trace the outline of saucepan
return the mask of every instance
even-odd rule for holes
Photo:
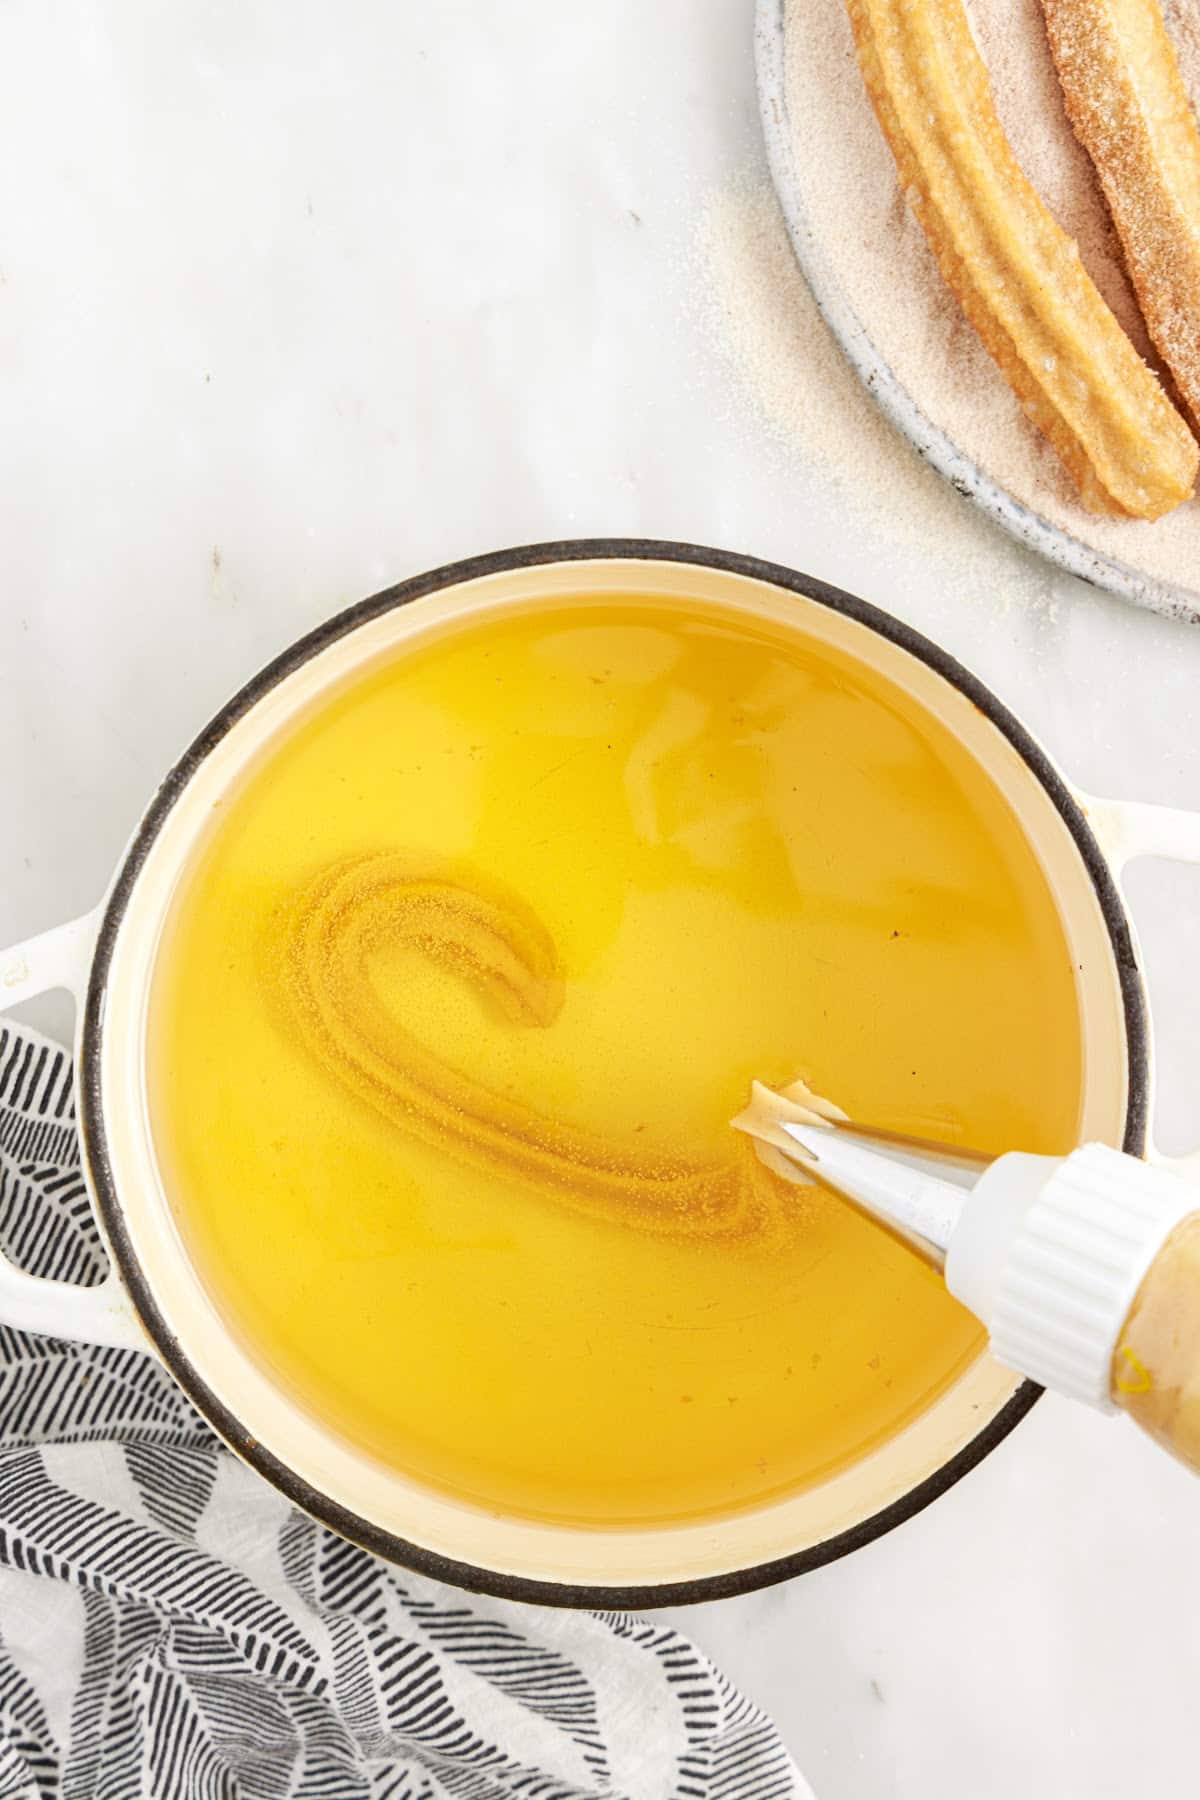
[[[811,1570],[880,1536],[940,1495],[1000,1442],[1034,1404],[1039,1391],[981,1353],[934,1403],[861,1460],[798,1494],[722,1520],[622,1530],[584,1529],[496,1515],[429,1489],[357,1451],[285,1392],[228,1327],[188,1256],[160,1180],[148,1121],[145,1028],[147,997],[165,914],[212,808],[295,715],[360,666],[453,615],[519,606],[544,598],[650,595],[779,619],[857,659],[951,729],[1007,800],[1055,895],[1073,961],[1085,1048],[1082,1134],[1146,1155],[1151,1076],[1147,1002],[1134,930],[1120,888],[1125,866],[1145,854],[1200,862],[1200,817],[1156,806],[1096,801],[1069,784],[1037,740],[976,677],[933,643],[879,609],[807,576],[748,557],[676,543],[596,539],[508,550],[420,575],[343,612],[285,651],[227,703],[165,777],[131,839],[99,908],[0,955],[0,1008],[63,987],[77,999],[76,1066],[84,1174],[112,1268],[102,1286],[86,1289],[33,1277],[0,1259],[0,1321],[19,1328],[156,1355],[227,1444],[302,1509],[378,1555],[471,1589],[542,1603],[611,1608],[715,1599]]]

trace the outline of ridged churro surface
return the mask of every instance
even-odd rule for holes
[[[1091,509],[1154,519],[1178,504],[1193,491],[1198,455],[1192,435],[1118,324],[1084,268],[1076,244],[1059,226],[1022,173],[996,115],[985,66],[975,45],[961,0],[847,0],[864,78],[915,214],[919,218],[944,277],[1031,418],[1058,451]]]
[[[1194,419],[1200,419],[1200,132],[1181,77],[1179,65],[1156,0],[1043,0],[1048,36],[1073,128],[1092,160],[1119,237],[1147,327]]]

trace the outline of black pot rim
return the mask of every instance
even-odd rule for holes
[[[971,1441],[906,1495],[844,1532],[786,1556],[715,1576],[640,1585],[572,1584],[511,1575],[448,1558],[390,1533],[319,1493],[254,1439],[205,1382],[167,1326],[131,1244],[117,1193],[105,1128],[99,1054],[109,973],[117,935],[137,878],[166,818],[201,763],[232,727],[272,688],[317,653],[372,619],[413,600],[492,574],[556,563],[622,561],[689,564],[755,580],[804,597],[865,626],[924,663],[967,697],[1004,735],[1047,793],[1075,842],[1099,903],[1117,968],[1128,1050],[1129,1086],[1123,1148],[1138,1155],[1144,1149],[1148,1101],[1148,1029],[1142,986],[1127,916],[1104,854],[1074,797],[1037,741],[977,677],[931,640],[873,605],[818,579],[749,555],[685,543],[647,539],[599,538],[548,542],[506,549],[448,564],[401,582],[339,613],[300,639],[261,670],[217,713],[165,777],[137,829],[105,902],[84,1003],[80,1042],[79,1107],[85,1169],[117,1267],[146,1331],[189,1399],[229,1446],[304,1512],[375,1555],[461,1588],[527,1603],[607,1610],[637,1609],[702,1602],[745,1593],[823,1566],[877,1539],[933,1502],[988,1455],[1029,1411],[1043,1390],[1028,1380]]]

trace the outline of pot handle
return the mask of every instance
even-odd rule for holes
[[[1200,864],[1200,813],[1148,803],[1104,800],[1080,794],[1079,803],[1113,871],[1114,877],[1123,889],[1122,873],[1130,863],[1150,856],[1185,864]],[[1147,1135],[1146,1160],[1174,1169],[1191,1180],[1200,1181],[1200,1148],[1179,1157],[1169,1157],[1154,1146],[1152,1123]]]
[[[151,1348],[113,1265],[100,1285],[86,1287],[33,1275],[21,1270],[0,1252],[0,1323],[17,1329],[83,1343],[147,1351]],[[0,950],[0,1013],[50,990],[65,989],[79,1006],[82,1002],[100,915],[93,913],[48,930],[8,950]]]

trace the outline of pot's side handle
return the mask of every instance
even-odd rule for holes
[[[1185,863],[1200,863],[1200,813],[1147,803],[1104,800],[1080,795],[1080,803],[1092,829],[1117,875],[1132,861],[1154,856]]]
[[[0,1253],[0,1323],[20,1330],[91,1344],[148,1351],[150,1346],[114,1269],[100,1285],[89,1287],[38,1277],[21,1270]],[[8,950],[0,950],[0,1013],[50,990],[65,989],[81,1005],[99,918],[92,913],[45,932]]]
[[[1131,863],[1149,856],[1182,863],[1200,864],[1200,813],[1148,803],[1103,800],[1080,794],[1079,801],[1121,887],[1123,870]],[[1147,1160],[1174,1168],[1192,1180],[1200,1181],[1200,1148],[1180,1157],[1169,1157],[1154,1147],[1152,1130],[1147,1143]]]

